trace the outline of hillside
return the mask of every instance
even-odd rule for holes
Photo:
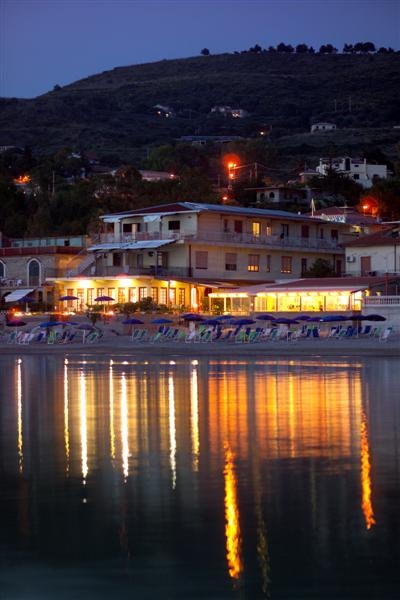
[[[30,100],[0,98],[0,145],[31,146],[36,154],[50,154],[64,146],[95,153],[100,157],[112,155],[124,160],[141,161],[149,146],[172,141],[184,135],[238,135],[256,138],[261,127],[268,129],[270,140],[279,147],[282,155],[313,158],[325,153],[333,146],[337,152],[348,151],[358,153],[366,144],[381,149],[390,158],[394,159],[400,132],[392,127],[400,124],[400,54],[346,55],[247,53],[200,57],[121,67],[89,77]],[[311,122],[324,119],[334,121],[339,128],[333,135],[309,135]],[[226,105],[247,110],[250,116],[240,119],[227,118],[209,111],[215,105]],[[157,104],[170,107],[173,111],[172,117],[158,116],[153,108]]]

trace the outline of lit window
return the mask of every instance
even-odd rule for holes
[[[257,254],[249,254],[248,257],[248,266],[247,270],[251,272],[258,272],[259,270],[259,264],[260,256]]]
[[[292,273],[292,257],[288,256],[282,256],[281,259],[281,273]]]
[[[255,237],[259,237],[261,232],[261,226],[260,222],[252,222],[252,235]]]

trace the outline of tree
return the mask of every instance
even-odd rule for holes
[[[315,277],[318,278],[328,277],[332,277],[336,275],[334,268],[328,259],[318,258],[308,270],[304,272],[303,276],[309,278]]]
[[[205,56],[209,56],[210,54],[210,52],[208,48],[203,48],[201,51],[201,55]]]

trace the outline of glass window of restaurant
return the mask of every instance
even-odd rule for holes
[[[163,287],[159,288],[159,304],[163,305],[167,305],[167,287]]]
[[[128,294],[129,302],[137,302],[138,296],[136,287],[130,287],[128,291]]]

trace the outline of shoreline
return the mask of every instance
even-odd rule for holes
[[[322,338],[291,341],[270,341],[250,343],[225,342],[221,341],[197,342],[174,341],[170,342],[132,342],[129,336],[123,335],[111,337],[107,335],[94,343],[73,342],[66,344],[59,343],[49,344],[41,342],[28,344],[6,343],[0,343],[0,355],[42,355],[54,354],[67,356],[81,354],[98,356],[115,354],[136,357],[198,357],[219,357],[224,358],[276,356],[280,358],[288,356],[302,358],[309,356],[356,357],[364,356],[395,357],[400,358],[400,340],[397,336],[384,342],[374,339],[365,339],[355,338],[343,340]]]

